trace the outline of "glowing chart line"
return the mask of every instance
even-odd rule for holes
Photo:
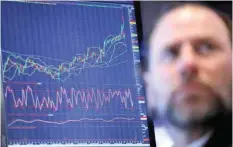
[[[21,89],[21,98],[15,96],[15,91],[8,86],[7,85],[5,92],[5,98],[8,98],[8,94],[12,96],[15,108],[22,107],[27,107],[28,105],[28,99],[31,98],[32,102],[33,105],[35,109],[40,109],[40,110],[44,107],[53,109],[53,111],[57,111],[58,110],[60,105],[64,102],[71,108],[73,108],[79,104],[79,102],[84,105],[85,108],[88,109],[90,104],[94,104],[94,105],[97,109],[103,106],[105,102],[109,102],[114,98],[119,98],[121,102],[124,106],[126,108],[133,108],[133,102],[131,92],[129,88],[124,91],[108,89],[108,91],[106,92],[101,92],[100,90],[90,89],[83,91],[85,90],[76,90],[73,88],[70,89],[70,95],[67,90],[62,87],[58,90],[56,92],[56,97],[54,101],[49,95],[46,98],[45,96],[40,99],[39,97],[34,95],[33,93],[33,89],[29,86],[28,85],[26,89]]]
[[[35,119],[35,120],[28,121],[21,119],[17,119],[8,124],[8,127],[18,122],[22,122],[30,124],[31,123],[40,122],[52,124],[56,124],[60,125],[65,124],[71,122],[79,122],[87,120],[88,121],[102,121],[108,123],[108,122],[112,122],[118,120],[125,120],[130,121],[135,119],[133,118],[127,118],[121,117],[117,117],[109,120],[107,120],[100,118],[92,118],[94,119],[88,118],[84,118],[77,120],[67,120],[62,122],[50,121],[43,120],[39,119]]]

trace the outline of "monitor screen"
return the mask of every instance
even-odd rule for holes
[[[7,141],[9,147],[23,146],[29,147],[38,146],[42,147],[51,146],[60,146],[64,147],[79,146],[83,147],[90,146],[117,146],[121,147],[125,146],[142,147],[150,145],[147,120],[145,98],[143,85],[137,67],[140,63],[137,30],[135,16],[135,9],[132,2],[73,2],[8,2],[1,2],[1,44],[2,66],[1,70],[2,84],[2,93],[4,101],[4,119]]]

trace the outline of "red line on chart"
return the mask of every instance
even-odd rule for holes
[[[7,85],[5,92],[5,98],[12,98],[15,108],[22,107],[27,107],[30,102],[35,109],[40,109],[40,110],[45,107],[50,108],[54,111],[58,110],[60,105],[64,103],[71,108],[73,108],[78,105],[83,106],[87,109],[89,109],[89,107],[94,105],[98,110],[101,107],[105,104],[110,102],[113,98],[119,98],[119,100],[123,105],[126,108],[133,108],[133,102],[132,98],[131,91],[130,89],[125,89],[124,91],[108,89],[107,92],[102,93],[101,94],[102,90],[96,89],[89,89],[85,91],[79,90],[72,88],[69,90],[64,89],[66,88],[61,87],[56,93],[54,97],[56,98],[52,98],[48,92],[48,96],[42,96],[42,98],[39,98],[35,93],[33,89],[29,86],[28,85],[26,89],[22,89],[20,93],[20,97],[16,97],[15,91],[8,86]],[[27,101],[32,100],[29,102]],[[8,96],[10,95],[11,97]]]
[[[143,141],[149,141],[149,138],[144,138]]]
[[[138,100],[144,100],[146,99],[142,96],[143,97],[138,97]]]

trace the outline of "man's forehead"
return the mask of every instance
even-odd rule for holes
[[[228,33],[227,29],[221,19],[213,10],[206,8],[203,6],[194,6],[190,5],[185,7],[175,9],[169,12],[162,17],[152,33],[150,40],[150,45],[159,47],[158,46],[163,44],[164,43],[169,43],[173,41],[178,41],[183,39],[187,39],[191,38],[198,39],[198,37],[207,38],[223,39],[227,39]],[[220,34],[221,38],[219,36]]]

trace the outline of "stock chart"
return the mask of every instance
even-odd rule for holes
[[[1,67],[3,86],[3,95],[5,100],[8,141],[10,145],[16,145],[65,144],[135,144],[149,144],[148,134],[145,109],[145,102],[140,79],[137,72],[137,65],[139,56],[134,9],[133,5],[127,4],[122,4],[87,2],[2,2],[2,24],[1,28],[2,36],[1,41],[2,67]]]

